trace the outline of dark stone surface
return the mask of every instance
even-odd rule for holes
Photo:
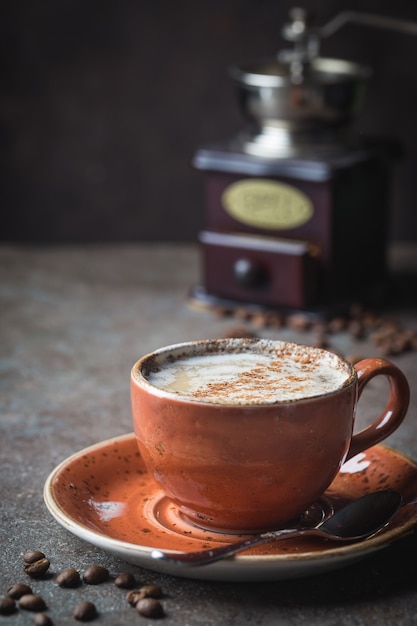
[[[174,625],[299,625],[412,625],[417,611],[417,540],[415,533],[398,541],[390,547],[350,567],[304,579],[246,584],[193,581],[162,575],[122,562],[68,533],[53,520],[43,504],[42,489],[47,476],[58,463],[80,449],[104,439],[131,431],[129,373],[133,362],[143,353],[168,343],[223,335],[235,324],[229,319],[218,318],[210,312],[196,311],[187,306],[187,293],[198,278],[198,258],[194,247],[149,245],[140,247],[2,248],[0,252],[1,339],[0,488],[0,596],[15,582],[29,582],[34,592],[43,596],[55,625],[73,624],[72,610],[82,599],[94,602],[99,613],[98,624],[145,623],[125,601],[125,591],[117,588],[112,580],[98,585],[62,590],[52,578],[63,569],[73,567],[82,571],[94,563],[107,567],[112,576],[124,571],[133,572],[139,582],[160,584],[165,594],[162,601],[166,614],[164,623]],[[408,352],[393,359],[408,376],[413,392],[412,403],[404,425],[390,439],[388,444],[417,459],[416,410],[417,352]],[[30,580],[23,571],[23,553],[30,549],[41,549],[51,561],[50,574],[45,580]],[[355,342],[342,332],[332,340],[342,352],[371,356],[374,348],[366,342]],[[266,336],[310,342],[310,334],[287,329],[258,331]],[[361,400],[360,420],[374,414],[379,396],[371,391]],[[0,623],[22,625],[32,623],[33,615],[20,610],[10,617],[0,617]],[[414,329],[417,321],[414,308],[393,313]]]

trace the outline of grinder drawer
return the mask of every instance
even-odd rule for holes
[[[281,239],[261,236],[210,231],[204,231],[200,233],[202,252],[204,286],[208,292],[217,296],[270,306],[280,306],[301,308],[313,303],[316,297],[318,288],[318,248],[307,242]]]

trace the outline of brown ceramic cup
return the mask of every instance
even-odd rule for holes
[[[392,363],[380,358],[365,359],[354,366],[332,353],[315,348],[271,340],[219,339],[184,343],[166,347],[142,357],[133,367],[131,377],[131,395],[134,427],[139,449],[147,468],[168,498],[178,507],[180,514],[198,526],[221,532],[246,533],[281,527],[294,520],[325,492],[337,474],[343,462],[385,439],[400,425],[407,411],[409,400],[409,386],[403,373]],[[243,364],[248,354],[284,355],[286,362],[318,363],[325,379],[333,369],[343,372],[343,380],[330,389],[313,388],[306,397],[299,396],[277,399],[270,393],[271,379],[265,387],[258,385],[261,395],[236,401],[229,396],[232,386],[221,384],[221,402],[199,392],[192,395],[159,387],[149,381],[153,372],[162,371],[180,358],[236,353]],[[353,436],[353,431],[357,401],[367,383],[376,376],[385,376],[389,383],[389,397],[384,411],[371,425]],[[249,365],[247,377],[249,387],[255,378]],[[276,388],[282,383],[277,379]]]

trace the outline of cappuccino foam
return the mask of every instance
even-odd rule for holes
[[[268,349],[256,351],[229,350],[185,356],[159,363],[157,368],[146,376],[147,380],[156,387],[183,397],[197,401],[224,404],[254,404],[283,402],[325,394],[339,389],[350,378],[351,372],[348,365],[332,354],[306,348],[295,344],[268,342]]]

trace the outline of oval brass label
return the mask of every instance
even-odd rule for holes
[[[312,203],[305,194],[287,184],[267,179],[245,179],[234,183],[227,187],[223,193],[221,199],[225,211],[236,220],[250,226],[266,229],[288,229],[300,226],[310,220],[314,212]]]

